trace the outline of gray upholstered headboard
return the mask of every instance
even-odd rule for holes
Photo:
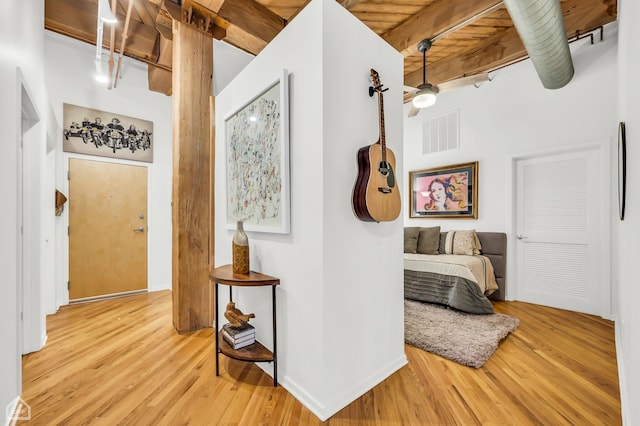
[[[499,290],[492,294],[489,298],[495,300],[505,300],[507,253],[507,238],[505,233],[493,232],[482,232],[478,231],[477,234],[481,244],[481,253],[490,259],[493,266]]]

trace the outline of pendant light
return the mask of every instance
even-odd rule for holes
[[[432,44],[431,40],[425,39],[418,44],[418,50],[423,53],[423,83],[417,87],[418,91],[414,97],[412,103],[414,107],[420,109],[432,106],[436,103],[436,95],[438,92],[438,88],[426,82],[426,52],[431,48]]]

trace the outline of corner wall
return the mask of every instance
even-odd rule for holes
[[[627,175],[626,210],[624,222],[614,216],[613,232],[614,238],[613,267],[615,272],[614,279],[619,292],[614,299],[618,306],[618,319],[616,323],[616,339],[619,364],[618,369],[621,380],[621,396],[623,423],[627,425],[640,425],[640,408],[637,403],[640,399],[640,366],[637,361],[640,357],[640,314],[637,308],[637,301],[640,297],[640,289],[635,267],[640,257],[640,248],[636,242],[636,237],[640,232],[640,202],[637,189],[640,184],[640,172],[637,166],[640,162],[640,151],[637,144],[640,139],[640,82],[637,78],[640,74],[640,58],[637,53],[640,40],[640,30],[636,19],[640,14],[640,4],[633,0],[619,0],[619,23],[620,27],[618,61],[619,72],[617,76],[619,80],[618,94],[619,98],[618,121],[624,121],[626,125],[627,139]],[[612,191],[614,199],[613,204],[617,206],[617,191]]]
[[[289,72],[291,233],[286,235],[250,232],[251,269],[279,277],[282,283],[277,290],[279,382],[323,421],[370,389],[404,364],[402,284],[402,219],[382,224],[360,222],[352,212],[351,193],[357,174],[356,152],[360,147],[374,143],[378,137],[377,99],[368,97],[369,69],[375,67],[388,90],[386,98],[387,139],[398,160],[397,168],[402,177],[402,125],[401,121],[402,57],[337,3],[325,0],[314,0],[216,97],[216,179],[215,266],[230,263],[232,231],[226,229],[226,207],[224,122],[227,116],[238,109],[277,78],[285,67]],[[270,326],[270,289],[234,289],[234,300],[241,309],[256,313],[255,326],[258,339],[268,347],[273,348]],[[228,291],[222,286],[219,310],[223,311]],[[272,366],[259,364],[272,374]]]
[[[5,202],[0,212],[0,268],[3,272],[0,303],[0,411],[4,417],[5,410],[14,407],[21,392],[21,348],[41,345],[45,334],[44,325],[44,314],[41,310],[41,265],[30,263],[35,259],[40,259],[44,246],[40,235],[43,211],[41,205],[42,189],[41,184],[45,177],[43,160],[46,146],[47,101],[42,60],[43,40],[44,2],[36,0],[27,0],[19,2],[2,2],[0,6],[0,94],[0,126],[3,130],[3,137],[0,143],[0,174],[3,184],[3,198]],[[19,321],[20,315],[19,302],[24,286],[20,288],[17,283],[18,271],[16,248],[18,237],[18,148],[21,137],[21,88],[23,84],[28,90],[40,120],[29,132],[30,145],[24,151],[24,162],[27,167],[37,167],[27,171],[29,178],[24,187],[33,190],[28,195],[24,227],[29,229],[29,234],[25,234],[25,243],[33,250],[24,259],[31,271],[26,290],[34,294],[25,314],[29,323],[22,326]],[[28,334],[25,342],[22,338],[23,327]],[[9,419],[3,417],[0,424],[8,423]]]
[[[325,303],[323,314],[325,347],[334,349],[325,353],[326,377],[325,397],[328,412],[334,413],[386,378],[406,363],[404,352],[403,228],[402,223],[403,212],[392,222],[371,223],[357,220],[351,206],[352,189],[357,175],[356,153],[360,147],[371,145],[379,139],[379,113],[378,96],[369,97],[370,69],[377,70],[383,87],[386,145],[395,155],[398,188],[402,201],[407,193],[403,162],[402,128],[404,57],[337,3],[325,4],[323,19],[323,70],[324,92],[323,109],[324,125],[323,166],[323,244]]]
[[[0,300],[0,334],[2,341],[0,348],[0,410],[11,405],[15,407],[15,403],[21,392],[21,381],[20,368],[21,364],[18,337],[18,314],[17,303],[18,293],[16,268],[17,212],[16,206],[10,203],[2,211],[0,218],[0,232],[3,237],[0,241],[0,267],[3,271],[2,296]],[[5,196],[8,200],[17,200],[17,151],[18,123],[19,117],[16,110],[18,105],[17,91],[15,85],[17,80],[15,66],[2,62],[0,66],[0,91],[4,94],[0,98],[0,111],[3,111],[0,122],[4,131],[4,137],[0,145],[0,177],[6,185]],[[1,424],[8,424],[8,419],[3,418]]]

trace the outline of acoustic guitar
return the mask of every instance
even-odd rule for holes
[[[399,215],[401,207],[400,195],[395,176],[395,156],[391,150],[386,147],[385,134],[384,113],[383,92],[389,89],[383,89],[378,73],[374,69],[370,69],[373,85],[369,90],[370,97],[377,92],[379,108],[379,138],[377,142],[371,145],[360,148],[357,155],[358,169],[358,175],[354,187],[352,200],[354,212],[360,220],[371,222],[394,221]]]

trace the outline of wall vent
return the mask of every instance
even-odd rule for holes
[[[459,148],[459,113],[458,110],[440,115],[423,122],[423,154],[427,154]]]

